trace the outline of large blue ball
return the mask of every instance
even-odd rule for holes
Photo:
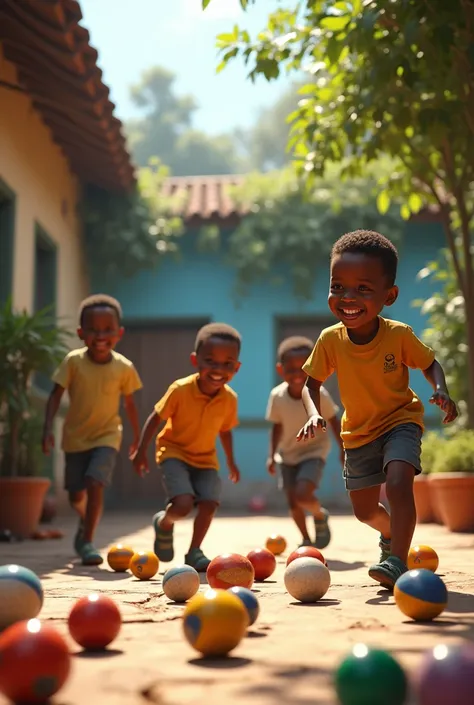
[[[258,617],[260,609],[258,600],[255,595],[250,589],[239,586],[235,586],[228,589],[228,591],[236,595],[243,603],[247,611],[249,618],[249,625],[253,625]]]

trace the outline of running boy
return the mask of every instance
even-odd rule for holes
[[[342,421],[342,437],[345,449],[344,479],[356,517],[380,533],[381,560],[369,569],[369,575],[383,586],[391,589],[399,577],[407,570],[406,563],[416,521],[413,487],[414,476],[421,472],[420,458],[424,406],[409,386],[409,368],[421,370],[433,389],[430,402],[439,406],[444,413],[444,423],[451,423],[457,416],[456,405],[449,395],[443,371],[432,350],[420,341],[409,326],[380,316],[382,309],[396,302],[399,290],[395,283],[398,263],[398,251],[388,239],[376,232],[359,230],[345,235],[336,242],[331,253],[329,308],[340,322],[324,330],[303,368],[308,376],[303,398],[308,420],[298,435],[299,440],[312,438],[318,428],[325,428],[320,397],[321,385],[334,370],[337,374],[342,403],[345,409]],[[380,485],[385,482],[390,514],[379,501]]]
[[[148,472],[146,452],[161,423],[166,422],[156,439],[156,460],[162,469],[164,486],[168,497],[168,504],[165,510],[157,513],[153,518],[155,534],[154,550],[160,561],[169,562],[174,558],[173,535],[174,523],[188,516],[196,504],[197,511],[189,550],[184,561],[200,572],[205,572],[210,562],[203,552],[201,546],[220,502],[221,486],[216,448],[216,440],[219,435],[226,456],[230,479],[236,484],[241,476],[234,460],[232,430],[238,423],[236,393],[227,385],[240,368],[239,360],[241,337],[236,330],[223,323],[213,323],[205,326],[198,332],[191,361],[197,372],[170,385],[165,395],[159,400],[144,426],[133,465],[138,473]]]
[[[329,437],[320,428],[308,445],[298,444],[296,436],[306,419],[305,410],[301,400],[306,376],[301,369],[315,345],[308,338],[295,336],[285,339],[280,345],[277,352],[277,372],[285,380],[271,391],[265,418],[273,424],[270,433],[270,446],[267,468],[270,475],[275,475],[278,469],[281,485],[286,494],[291,514],[302,536],[302,546],[313,544],[307,529],[305,510],[314,517],[315,533],[315,545],[322,550],[329,544],[331,536],[328,522],[329,514],[321,505],[314,492],[318,489],[324,467],[331,445]],[[330,425],[341,451],[343,459],[344,452],[342,447],[340,422],[337,416],[338,408],[325,388],[321,386],[321,411],[324,418]]]
[[[137,411],[133,395],[142,385],[134,365],[126,358],[113,350],[125,332],[121,324],[122,311],[119,302],[108,296],[100,294],[85,299],[80,306],[78,337],[84,342],[85,347],[71,351],[65,358],[52,377],[55,384],[46,406],[42,444],[44,453],[48,454],[54,445],[53,422],[65,390],[68,391],[70,404],[64,424],[62,446],[65,453],[65,485],[71,505],[79,515],[79,526],[74,539],[74,547],[84,565],[100,565],[104,559],[93,545],[94,534],[102,513],[104,488],[110,484],[122,438],[122,424],[119,412],[120,400],[123,395],[125,409],[132,427],[134,440],[129,453],[136,452],[140,431]]]

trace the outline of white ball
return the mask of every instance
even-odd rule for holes
[[[330,573],[328,569],[322,562],[315,558],[309,557],[302,557],[294,560],[287,567],[284,574],[284,580],[285,586],[289,594],[300,602],[309,603],[316,602],[324,596],[330,587],[331,581]]]
[[[39,613],[43,604],[43,591],[40,579],[34,572],[22,566],[12,564],[0,566],[0,629],[3,629],[19,621],[34,619]]]
[[[178,603],[184,603],[196,594],[200,585],[200,578],[198,573],[193,567],[186,565],[178,565],[167,570],[163,577],[162,584],[163,590],[167,597],[171,600]]]

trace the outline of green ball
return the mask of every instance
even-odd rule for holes
[[[340,705],[401,705],[405,703],[408,691],[408,684],[406,676],[402,668],[396,660],[387,652],[379,649],[372,649],[362,644],[358,644],[346,658],[340,664],[335,674],[335,686]]]

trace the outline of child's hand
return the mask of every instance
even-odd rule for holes
[[[138,450],[139,444],[139,439],[133,441],[131,445],[129,447],[129,459],[133,461],[136,454]]]
[[[239,482],[240,478],[240,472],[236,465],[235,464],[231,464],[230,466],[229,464],[229,478],[234,484]]]
[[[134,470],[139,476],[143,477],[149,473],[148,460],[146,454],[141,452],[137,451],[132,461],[133,466]]]
[[[457,418],[458,414],[457,408],[455,402],[452,400],[447,392],[437,391],[432,396],[429,400],[431,404],[434,404],[440,407],[440,408],[445,414],[443,421],[444,425],[450,423]]]
[[[326,432],[326,421],[319,415],[311,416],[304,426],[297,435],[297,441],[306,440],[310,438],[314,438],[317,430],[320,429]]]
[[[273,458],[271,457],[267,459],[267,463],[266,464],[268,473],[272,476],[275,476],[276,472],[275,462]]]
[[[49,455],[50,451],[54,448],[55,444],[55,440],[54,435],[49,429],[45,429],[43,433],[42,440],[42,450],[45,455]]]

